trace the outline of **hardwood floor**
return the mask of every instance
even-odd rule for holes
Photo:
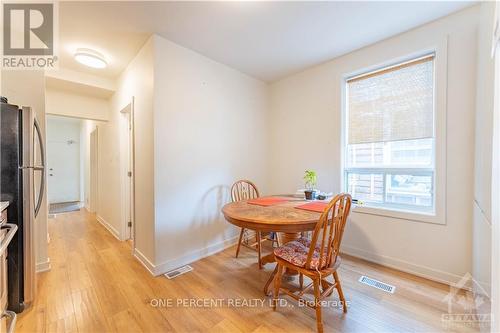
[[[258,270],[255,252],[242,247],[239,259],[234,259],[235,247],[191,264],[195,270],[170,281],[163,276],[154,277],[131,255],[130,243],[118,241],[88,213],[80,211],[58,215],[55,219],[49,219],[51,271],[39,274],[38,281],[38,294],[33,305],[19,316],[16,332],[164,332],[168,331],[187,332],[200,331],[207,332],[304,332],[315,331],[316,326],[314,310],[297,306],[291,299],[281,296],[289,304],[273,312],[270,305],[270,298],[264,297],[262,290],[266,280],[274,267],[268,264],[263,270]],[[347,314],[343,314],[341,309],[330,307],[323,309],[325,332],[438,332],[445,331],[440,317],[448,311],[448,304],[442,300],[450,290],[447,286],[352,258],[344,258],[339,274],[350,306]],[[395,294],[389,294],[361,284],[357,280],[363,274],[397,286]],[[215,307],[202,307],[200,299],[220,303]],[[199,301],[193,306],[176,306],[179,300],[190,302]],[[476,332],[465,325],[452,328],[464,332]],[[170,299],[173,305],[153,306]],[[236,302],[254,302],[238,308]],[[337,301],[339,297],[334,293],[328,300]]]

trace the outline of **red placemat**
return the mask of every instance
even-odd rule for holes
[[[295,208],[304,210],[318,212],[322,213],[328,205],[328,202],[317,201],[313,201],[315,202],[312,202],[297,206]]]
[[[277,197],[262,197],[260,198],[259,198],[248,200],[248,204],[263,206],[269,206],[289,201],[288,199]]]

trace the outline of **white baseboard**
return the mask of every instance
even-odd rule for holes
[[[155,276],[155,265],[141,252],[137,249],[134,249],[133,252],[134,257],[154,276]]]
[[[163,263],[156,266],[154,272],[156,276],[163,274],[171,270],[179,267],[199,260],[217,253],[224,250],[229,247],[234,245],[238,242],[239,235],[226,240],[219,242],[198,250],[193,251],[182,256],[174,259],[169,260]]]
[[[108,230],[114,237],[120,241],[122,241],[120,234],[114,227],[102,218],[101,216],[97,215],[96,216],[96,220]]]
[[[89,214],[96,214],[97,217],[97,212],[93,212],[90,210],[90,206],[86,205],[83,207]]]
[[[201,249],[196,250],[176,258],[167,261],[159,265],[155,265],[145,256],[137,249],[134,250],[134,255],[153,276],[158,276],[163,274],[171,270],[179,267],[199,260],[204,258],[215,254],[226,249],[227,248],[236,244],[238,240],[238,235],[228,239],[211,245]]]
[[[402,260],[369,252],[361,249],[348,246],[342,246],[342,253],[378,264],[417,276],[430,280],[442,283],[449,285],[453,285],[462,279],[462,276],[424,266],[419,265]]]
[[[44,262],[38,263],[36,265],[36,273],[40,273],[43,272],[50,271],[51,267],[50,262],[50,258],[46,258],[48,259]]]

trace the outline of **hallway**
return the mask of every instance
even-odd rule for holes
[[[234,259],[234,247],[192,264],[194,271],[170,281],[162,276],[154,278],[131,254],[129,242],[119,242],[85,210],[77,212],[61,214],[49,221],[50,240],[49,251],[52,267],[50,272],[38,274],[38,293],[35,304],[19,317],[16,332],[135,332],[139,331],[162,332],[168,331],[253,332],[285,331],[290,332],[306,332],[315,327],[314,311],[304,309],[297,311],[291,308],[292,302],[287,298],[289,308],[280,308],[274,313],[262,293],[262,288],[272,269],[270,265],[260,272],[257,267],[254,253],[244,248],[238,260]],[[335,308],[324,309],[326,330],[339,332],[402,331],[432,332],[443,331],[441,315],[447,311],[447,304],[442,302],[448,291],[448,287],[403,273],[355,259],[346,258],[340,272],[347,298],[352,303],[347,316]],[[207,308],[179,306],[176,301],[183,299],[216,299],[265,300],[256,306],[227,306]],[[356,281],[360,275],[367,275],[398,286],[395,294],[389,294],[360,284]],[[151,305],[154,299],[173,299],[173,306],[155,307]],[[458,331],[474,331],[470,328],[458,327]],[[329,300],[337,300],[335,293]]]

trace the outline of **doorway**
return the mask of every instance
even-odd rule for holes
[[[81,172],[81,160],[80,137],[81,120],[71,118],[56,116],[47,116],[47,156],[48,178],[48,193],[49,213],[53,214],[71,211],[79,210],[83,204],[81,194],[82,185]]]
[[[129,104],[120,111],[121,119],[121,155],[121,162],[122,168],[121,172],[122,196],[122,206],[123,234],[125,239],[128,240],[134,241],[134,224],[135,220],[134,209],[135,202],[134,189],[134,181],[135,177],[134,168],[134,125],[133,100]]]
[[[55,115],[47,115],[46,119],[47,145],[47,178],[49,213],[51,215],[79,210],[84,207],[91,213],[96,213],[98,209],[98,128],[100,121]]]

